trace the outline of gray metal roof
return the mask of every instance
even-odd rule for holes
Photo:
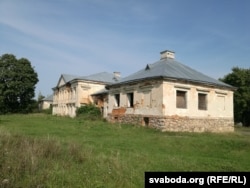
[[[53,94],[50,95],[45,98],[41,100],[45,101],[53,101]]]
[[[117,82],[117,79],[119,78],[115,78],[113,73],[101,72],[102,73],[98,73],[87,76],[79,76],[66,74],[62,74],[61,76],[65,82],[65,83],[70,82],[74,80],[79,80],[94,81],[106,83],[113,83]]]
[[[66,83],[70,81],[79,77],[80,76],[66,74],[63,74],[61,75],[65,82]]]
[[[78,79],[93,81],[95,81],[107,83],[115,83],[116,81],[116,80],[113,73],[101,72],[102,73],[92,74],[93,75],[79,77]]]
[[[218,86],[233,88],[233,87],[220,81],[210,77],[187,66],[176,61],[176,60],[169,58],[164,58],[152,64],[148,64],[145,68],[120,80],[120,81],[115,84],[111,84],[110,86],[124,83],[137,81],[150,78],[157,78],[175,79],[179,80],[192,81],[192,82],[206,84]]]

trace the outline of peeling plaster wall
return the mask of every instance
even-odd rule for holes
[[[126,109],[125,111],[121,110],[123,114],[134,114],[155,115],[163,115],[162,104],[163,94],[162,81],[146,81],[146,82],[130,85],[125,85],[115,88],[110,89],[109,95],[108,112],[109,113],[118,113],[120,108],[121,109]],[[133,103],[133,107],[129,107],[128,104],[128,98],[127,94],[129,93],[133,93],[134,97]],[[115,94],[120,94],[120,102],[119,106],[116,105],[115,96]]]
[[[75,112],[77,107],[79,107],[83,104],[88,104],[93,102],[93,98],[90,95],[105,88],[105,85],[103,84],[87,82],[79,81],[75,81],[77,82],[74,82],[69,85],[64,85],[58,88],[58,90],[54,91],[53,102],[53,115],[59,115],[66,116],[75,117]]]
[[[214,132],[233,131],[233,91],[207,86],[196,84],[176,82],[177,81],[150,80],[152,81],[144,81],[131,85],[126,84],[115,88],[110,88],[108,104],[108,115],[107,119],[111,122],[129,123],[145,125],[157,128],[163,131],[187,131],[202,132],[207,131]],[[177,108],[176,100],[177,100],[176,91],[185,91],[186,107],[184,108]],[[199,100],[198,93],[205,95],[205,109],[199,109]],[[127,93],[134,93],[134,103],[133,107],[128,107],[128,100]],[[115,94],[120,94],[119,107],[116,104]]]
[[[105,88],[105,85],[101,84],[93,83],[82,82],[78,82],[77,87],[77,106],[81,106],[81,104],[86,104],[93,103],[93,98],[91,97],[91,93],[92,94]]]
[[[207,118],[205,117],[215,118],[219,117],[228,118],[233,118],[233,91],[220,89],[212,87],[207,87],[200,85],[186,84],[182,83],[168,82],[165,81],[163,84],[163,92],[164,96],[163,101],[163,105],[165,108],[164,115],[170,115],[168,116],[176,115],[180,116],[197,117],[202,117]],[[187,102],[187,108],[181,109],[183,108],[176,108],[176,91],[178,90],[187,92],[186,98]],[[198,93],[205,94],[206,96],[207,110],[202,110],[198,109]]]

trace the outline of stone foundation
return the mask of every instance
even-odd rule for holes
[[[146,126],[158,129],[162,131],[181,132],[233,132],[234,130],[234,124],[233,119],[229,118],[194,118],[175,116],[154,116],[134,115],[130,115],[126,114],[122,115],[117,115],[115,116],[109,113],[107,118],[109,122],[117,123],[130,124],[135,124],[139,125]]]

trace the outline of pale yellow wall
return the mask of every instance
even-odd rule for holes
[[[146,81],[129,86],[127,85],[120,86],[117,88],[110,88],[108,107],[108,113],[112,113],[112,109],[126,108],[125,114],[132,114],[155,115],[160,115],[171,116],[175,115],[180,116],[212,118],[220,117],[229,118],[233,118],[233,91],[220,89],[198,85],[186,84],[172,82],[162,81]],[[187,108],[184,109],[176,107],[176,90],[186,91],[187,103]],[[198,93],[206,94],[207,98],[207,110],[198,110]],[[127,108],[127,98],[126,94],[133,91],[134,95],[134,108]],[[120,107],[115,107],[115,101],[114,94],[117,94],[120,93]]]
[[[108,112],[108,113],[112,113],[112,110],[115,109],[121,108],[126,108],[126,114],[134,114],[155,115],[162,115],[162,86],[161,81],[151,81],[147,82],[144,82],[133,85],[124,85],[114,89],[110,89],[109,95]],[[128,102],[127,93],[131,93],[133,92],[134,94],[134,107],[132,108],[127,106]],[[114,95],[120,93],[120,106],[116,107],[115,99]]]
[[[92,83],[81,81],[76,81],[70,85],[70,88],[65,85],[64,85],[60,87],[56,90],[54,91],[53,100],[53,114],[56,115],[75,117],[75,112],[76,108],[82,106],[80,105],[88,104],[93,102],[91,95],[92,94],[106,87],[105,86],[105,85],[97,83]]]
[[[42,110],[49,109],[51,104],[52,104],[52,101],[43,101],[41,107]]]
[[[218,117],[233,118],[233,91],[214,88],[215,87],[207,87],[200,85],[188,84],[158,80],[153,81],[144,81],[131,85],[122,85],[116,88],[111,88],[109,91],[108,101],[104,101],[104,117],[106,117],[108,113],[112,113],[113,109],[126,108],[125,114],[150,115],[162,116],[161,115],[171,116],[175,115],[180,116],[214,118]],[[91,95],[92,94],[105,88],[105,85],[90,82],[76,81],[69,86],[71,87],[66,87],[66,85],[59,87],[59,89],[54,91],[53,108],[53,114],[62,115],[68,115],[74,118],[76,108],[84,104],[93,102]],[[176,108],[176,90],[186,91],[187,108]],[[207,97],[207,110],[198,110],[198,93],[204,93]],[[128,102],[127,93],[134,93],[134,102],[133,107],[128,107]],[[116,108],[114,95],[120,93],[120,106]]]
[[[194,117],[212,117],[210,118],[219,117],[225,117],[229,118],[233,117],[233,92],[229,90],[219,89],[211,87],[207,87],[198,85],[164,82],[163,85],[163,92],[164,94],[163,103],[165,107],[165,115],[174,115]],[[176,108],[176,90],[187,91],[187,109]],[[202,93],[207,95],[207,110],[198,110],[198,93]]]
[[[83,81],[79,82],[78,81],[77,88],[77,99],[76,106],[80,106],[81,104],[88,103],[92,103],[94,102],[91,96],[91,94],[95,93],[105,88],[105,86],[104,84],[94,83],[81,82]]]

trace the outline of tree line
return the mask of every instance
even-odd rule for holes
[[[27,113],[32,111],[38,102],[34,99],[35,93],[35,87],[39,80],[38,75],[31,63],[28,59],[24,58],[17,59],[13,54],[3,54],[0,58],[0,114],[11,113]],[[234,94],[234,119],[236,123],[240,122],[245,126],[250,126],[250,68],[246,69],[237,67],[233,67],[232,72],[219,79],[221,81],[237,88]]]
[[[246,69],[237,67],[232,67],[232,72],[226,75],[223,78],[219,79],[225,83],[226,83],[235,87],[236,87],[236,91],[234,93],[234,121],[237,123],[241,123],[245,126],[250,126],[250,68]]]

